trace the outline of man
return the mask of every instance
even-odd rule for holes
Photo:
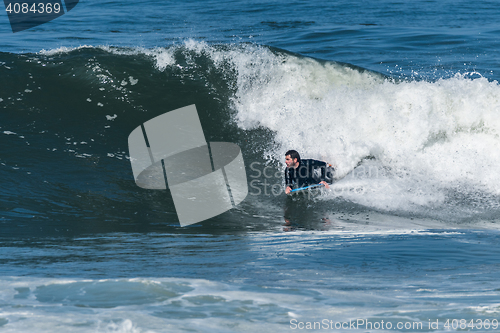
[[[285,180],[286,186],[285,193],[287,194],[291,193],[292,188],[301,188],[309,185],[320,184],[324,185],[329,190],[329,185],[325,180],[333,181],[333,168],[325,162],[311,159],[301,159],[299,153],[294,150],[290,150],[285,153],[285,161],[286,165],[285,174]]]

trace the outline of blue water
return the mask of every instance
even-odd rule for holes
[[[497,332],[500,309],[500,227],[500,117],[499,9],[495,1],[239,1],[127,2],[87,0],[60,18],[23,32],[12,33],[6,13],[0,16],[0,331],[7,332],[286,332],[290,331],[399,332]],[[247,170],[249,196],[235,209],[190,227],[180,227],[169,191],[144,190],[134,184],[126,138],[134,128],[155,116],[196,103],[207,141],[230,141],[240,145]],[[336,165],[338,181],[329,190],[312,197],[286,198],[282,191],[283,153],[293,147],[306,157],[326,160]]]

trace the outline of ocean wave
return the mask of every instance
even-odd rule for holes
[[[2,174],[9,175],[12,185],[25,190],[36,189],[52,203],[64,201],[58,188],[72,189],[80,195],[98,193],[114,200],[136,201],[126,145],[128,134],[138,125],[160,114],[187,105],[196,103],[207,140],[236,142],[241,147],[247,167],[254,162],[273,167],[276,172],[272,182],[281,184],[282,159],[285,151],[294,148],[304,156],[328,161],[336,167],[338,181],[332,191],[321,198],[335,202],[338,198],[380,211],[415,213],[437,217],[449,216],[458,208],[464,218],[479,215],[489,220],[498,209],[500,162],[500,122],[498,118],[500,88],[498,83],[469,72],[433,81],[398,80],[346,64],[312,58],[265,46],[252,44],[212,44],[190,40],[165,48],[123,48],[107,46],[86,46],[45,50],[35,54],[4,54],[4,60],[0,66],[2,85],[6,87],[0,94],[1,121],[0,132],[6,145],[0,163]],[[16,208],[38,211],[33,207],[24,207],[19,198]],[[3,195],[11,198],[19,195],[3,190]],[[363,191],[337,191],[358,187]],[[167,211],[175,212],[170,201]]]

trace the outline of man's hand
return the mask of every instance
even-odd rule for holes
[[[328,183],[326,181],[322,181],[318,184],[320,184],[324,185],[326,189],[329,189],[330,188]]]
[[[292,188],[289,186],[287,186],[285,190],[286,195],[287,194],[291,193]]]

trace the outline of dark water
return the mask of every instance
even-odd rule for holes
[[[46,24],[15,34],[11,32],[6,15],[0,16],[0,255],[0,327],[7,332],[89,332],[215,332],[294,331],[316,320],[324,326],[309,329],[342,331],[342,324],[354,320],[361,324],[349,331],[457,331],[493,332],[498,328],[498,251],[500,95],[497,31],[500,14],[495,2],[429,1],[246,2],[194,1],[177,2],[151,1],[146,3],[82,1],[68,14]],[[246,168],[250,195],[234,210],[188,227],[180,227],[170,191],[140,189],[133,180],[127,139],[131,131],[144,122],[166,112],[195,103],[207,141],[228,141],[240,145]],[[293,147],[307,157],[325,160],[336,165],[338,180],[330,190],[310,197],[286,198],[282,191],[283,153]]]

